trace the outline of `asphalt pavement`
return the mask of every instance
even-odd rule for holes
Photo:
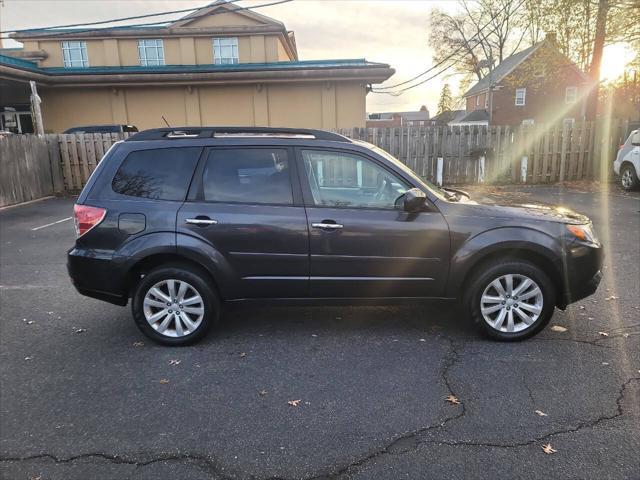
[[[639,479],[640,467],[640,195],[573,186],[508,188],[484,193],[564,204],[591,216],[606,249],[605,277],[597,293],[562,312],[557,310],[548,328],[535,338],[514,344],[492,342],[479,335],[456,309],[448,304],[408,307],[255,307],[228,309],[220,328],[194,347],[171,348],[155,345],[138,332],[129,310],[80,296],[72,287],[66,273],[65,252],[73,244],[72,199],[56,198],[0,211],[0,476],[4,479],[365,479]],[[544,453],[548,443],[556,453]],[[459,404],[446,400],[452,394]]]

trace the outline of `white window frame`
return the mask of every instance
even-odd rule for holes
[[[213,49],[213,56],[214,64],[222,65],[233,64],[239,64],[239,56],[238,37],[216,37],[212,39]]]
[[[156,66],[165,65],[163,39],[140,39],[138,42],[138,48],[139,62],[141,66]],[[152,56],[148,55],[154,51],[156,59]]]
[[[515,93],[515,106],[525,106],[526,104],[526,88],[516,88]]]
[[[82,68],[89,67],[89,63],[86,42],[84,41],[62,41],[61,44],[63,60],[63,64],[65,68]],[[72,58],[72,53],[77,51],[81,52],[79,60]]]
[[[526,119],[525,118],[522,122],[522,125],[534,125],[535,123],[534,119],[530,118]]]
[[[480,104],[480,95],[477,95],[476,98],[476,106],[477,108]]]
[[[565,103],[568,104],[574,103],[577,99],[577,87],[573,86],[570,86],[565,88]]]

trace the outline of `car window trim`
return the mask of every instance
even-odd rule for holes
[[[205,146],[198,164],[194,172],[194,176],[191,183],[185,202],[213,204],[226,204],[256,206],[304,207],[303,196],[297,172],[297,164],[294,150],[291,146],[285,145],[221,145],[219,146]],[[204,199],[204,187],[203,176],[206,163],[211,151],[220,150],[241,150],[253,149],[286,150],[287,156],[290,183],[292,188],[292,203],[267,203],[209,200]]]
[[[366,210],[383,211],[387,212],[392,211],[402,211],[397,208],[346,206],[318,205],[315,204],[309,183],[306,177],[306,171],[304,163],[303,150],[319,151],[324,152],[336,152],[363,158],[365,160],[369,160],[395,177],[401,179],[403,183],[411,188],[416,186],[402,175],[397,172],[373,157],[362,152],[341,148],[337,148],[314,146],[296,146],[296,160],[298,164],[299,178],[302,188],[304,204],[306,208],[324,208],[348,210]]]

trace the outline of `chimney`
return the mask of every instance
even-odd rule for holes
[[[420,108],[420,111],[427,111],[427,107],[424,105],[423,104]]]

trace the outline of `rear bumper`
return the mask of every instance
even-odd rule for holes
[[[600,245],[574,244],[569,250],[566,257],[565,274],[565,283],[562,295],[558,303],[558,307],[563,309],[570,304],[576,302],[589,296],[596,292],[602,278],[602,267],[604,258],[604,254]]]
[[[73,285],[80,294],[122,306],[126,305],[128,301],[128,294],[126,288],[126,277],[124,265],[124,260],[112,255],[85,249],[72,248],[67,254],[67,269]]]

